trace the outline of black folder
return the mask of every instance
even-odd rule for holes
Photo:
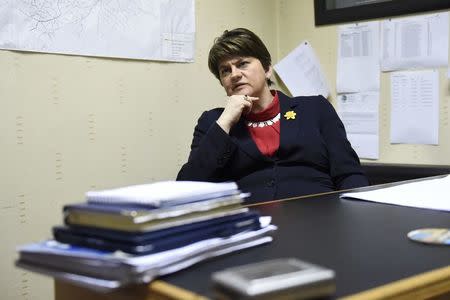
[[[114,251],[119,250],[133,254],[151,254],[184,246],[202,240],[217,237],[226,237],[241,232],[249,230],[255,230],[260,228],[259,218],[259,214],[252,211],[247,212],[200,222],[193,223],[145,233],[139,232],[127,232],[90,227],[76,226],[57,226],[53,227],[53,233],[55,240],[64,243],[89,247],[102,250]]]

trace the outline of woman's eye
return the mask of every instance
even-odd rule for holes
[[[222,77],[228,75],[229,73],[229,69],[222,69],[221,71],[220,69],[220,74]]]
[[[239,63],[239,67],[246,67],[244,66],[248,65],[249,62],[247,61],[243,61]]]

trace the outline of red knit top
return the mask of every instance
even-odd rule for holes
[[[263,155],[269,156],[273,156],[279,147],[280,141],[280,108],[278,94],[273,90],[274,97],[272,103],[263,111],[256,113],[250,113],[245,116],[247,127],[252,138]]]

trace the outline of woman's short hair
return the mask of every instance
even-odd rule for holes
[[[256,34],[249,30],[244,28],[238,28],[231,30],[225,30],[221,36],[215,39],[214,43],[209,52],[208,65],[210,71],[214,74],[216,78],[220,80],[219,68],[219,64],[224,60],[236,57],[253,57],[258,59],[261,63],[265,71],[268,71],[271,64],[271,55],[262,41]],[[270,79],[268,79],[269,86],[271,83]]]

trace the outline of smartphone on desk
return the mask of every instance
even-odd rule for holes
[[[308,299],[331,296],[335,291],[335,271],[294,258],[281,258],[230,268],[212,274],[212,279],[215,299],[224,300],[253,299],[251,300],[281,299],[285,300],[298,299]]]

